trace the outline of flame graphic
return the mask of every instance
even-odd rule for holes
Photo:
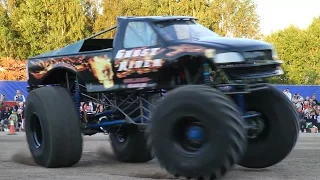
[[[111,60],[108,58],[99,57],[95,56],[96,57],[91,58],[88,63],[90,64],[93,74],[99,81],[99,82],[103,84],[105,88],[110,88],[114,86],[114,82],[113,79],[114,73],[113,73]]]

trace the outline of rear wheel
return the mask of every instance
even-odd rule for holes
[[[160,163],[166,170],[172,174],[190,178],[200,178],[210,177],[214,179],[222,176],[231,168],[233,164],[238,163],[245,151],[246,143],[246,133],[241,115],[234,103],[226,96],[220,92],[209,87],[194,85],[188,85],[170,91],[163,99],[159,101],[157,107],[153,110],[150,128],[148,129],[149,141],[148,141]]]
[[[299,134],[299,117],[296,109],[287,97],[283,93],[272,86],[268,86],[268,88],[263,90],[255,91],[245,97],[248,110],[261,113],[261,117],[256,119],[256,123],[263,127],[261,132],[254,137],[249,138],[248,149],[243,159],[239,165],[249,168],[265,168],[276,164],[280,162],[291,152],[295,145]]]
[[[82,137],[80,127],[80,123],[76,108],[67,90],[61,87],[54,87],[45,87],[33,90],[29,94],[26,102],[25,119],[25,128],[27,141],[32,155],[37,164],[48,168],[67,167],[71,166],[79,162],[82,154]]]
[[[146,139],[143,131],[139,131],[141,130],[135,125],[125,125],[120,128],[117,132],[114,132],[110,133],[110,137],[111,143],[113,150],[117,157],[119,161],[126,162],[131,162],[135,163],[140,162],[146,162],[152,160],[153,158],[151,155],[150,149],[148,149],[146,143]]]

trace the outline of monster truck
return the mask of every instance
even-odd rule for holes
[[[298,135],[298,116],[295,108],[284,94],[268,83],[268,77],[283,75],[282,64],[271,44],[251,39],[233,38],[223,37],[199,24],[196,18],[184,16],[153,16],[151,17],[118,17],[116,26],[62,48],[28,59],[27,70],[29,94],[26,103],[25,117],[26,121],[25,129],[28,145],[35,161],[38,165],[49,168],[69,167],[78,163],[82,155],[83,145],[83,135],[92,135],[98,133],[108,133],[113,150],[119,161],[136,163],[149,161],[156,157],[161,165],[172,175],[198,179],[209,178],[213,179],[221,177],[235,164],[248,168],[266,168],[281,162],[291,151],[295,145]],[[88,113],[81,106],[81,102],[97,102],[103,111]],[[115,38],[100,38],[108,33]]]

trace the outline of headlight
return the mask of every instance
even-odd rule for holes
[[[219,64],[228,63],[233,63],[244,62],[245,60],[243,56],[239,53],[235,52],[226,52],[228,53],[224,53],[216,54],[214,58],[214,62]]]
[[[272,50],[272,56],[273,60],[278,60],[279,58],[278,59],[278,55],[276,51],[277,50]]]

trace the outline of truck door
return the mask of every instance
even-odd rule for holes
[[[114,53],[114,64],[116,77],[120,84],[127,85],[127,88],[134,87],[149,87],[154,86],[153,79],[155,72],[160,68],[161,68],[164,62],[159,56],[161,49],[161,42],[156,33],[153,29],[148,22],[142,21],[132,21],[128,22],[123,32],[123,38],[119,47]]]

